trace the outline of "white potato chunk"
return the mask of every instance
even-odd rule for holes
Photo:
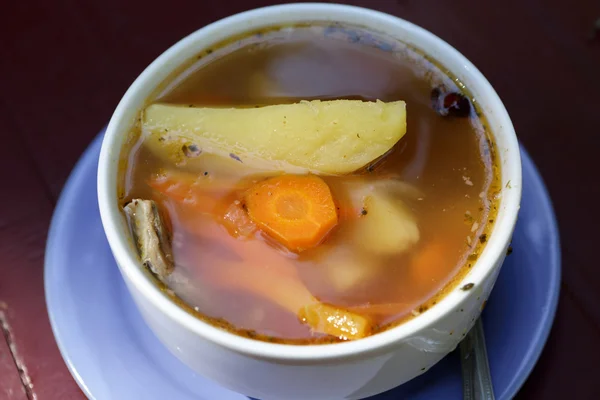
[[[356,225],[355,238],[357,245],[376,254],[391,254],[403,252],[418,242],[420,235],[416,220],[402,200],[390,197],[380,192],[374,192],[364,198],[364,214]]]
[[[264,170],[298,173],[345,174],[359,169],[386,153],[402,138],[406,131],[406,110],[404,101],[389,102],[367,102],[356,100],[315,101],[292,104],[267,106],[258,108],[205,108],[163,104],[152,104],[143,111],[142,128],[146,145],[157,155],[176,162],[205,153],[215,154],[243,163],[246,167]]]

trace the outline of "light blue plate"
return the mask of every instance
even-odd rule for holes
[[[110,251],[100,220],[96,192],[96,171],[102,135],[99,135],[83,155],[68,180],[54,214],[47,243],[45,266],[45,285],[47,305],[54,334],[63,357],[76,381],[90,398],[101,400],[113,399],[244,400],[244,396],[227,390],[193,372],[168,352],[146,326],[127,291]],[[519,220],[513,239],[514,253],[507,258],[483,316],[492,375],[497,400],[512,398],[528,376],[540,354],[548,335],[556,310],[560,277],[560,252],[557,226],[548,196],[540,177],[528,155],[523,150],[523,197]],[[402,386],[373,398],[377,400],[406,399],[462,399],[460,367],[457,355],[453,353],[423,375]]]

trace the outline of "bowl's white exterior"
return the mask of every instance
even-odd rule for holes
[[[360,8],[330,4],[289,4],[258,9],[230,17],[200,29],[171,47],[149,66],[131,86],[119,104],[108,126],[101,151],[98,175],[98,189],[101,217],[110,246],[127,285],[146,322],[171,352],[196,371],[228,388],[262,400],[277,399],[358,399],[388,390],[424,372],[455,348],[475,321],[491,291],[501,267],[516,221],[521,195],[521,168],[518,144],[511,121],[502,103],[489,83],[473,65],[449,45],[430,33],[408,22],[386,14]],[[309,21],[332,21],[362,26],[393,36],[424,51],[446,67],[470,89],[485,116],[494,135],[502,168],[503,192],[496,224],[485,249],[463,282],[430,310],[396,328],[358,341],[325,346],[288,346],[255,341],[224,332],[189,315],[160,292],[141,268],[135,251],[128,239],[128,231],[118,208],[116,187],[119,155],[126,133],[132,125],[138,112],[157,85],[185,61],[212,45],[235,35],[269,26]],[[465,283],[474,283],[472,290],[460,290]]]

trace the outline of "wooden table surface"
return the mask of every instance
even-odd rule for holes
[[[0,14],[0,292],[0,399],[68,400],[84,398],[62,361],[50,329],[44,300],[43,279],[44,246],[52,211],[66,178],[81,153],[107,121],[123,93],[145,66],[179,38],[206,24],[234,13],[276,2],[259,0],[185,1],[151,2],[138,0],[124,1],[36,0],[24,2],[3,2]],[[600,265],[597,258],[600,220],[598,168],[596,163],[600,150],[600,0],[465,1],[461,0],[359,0],[346,2],[392,13],[422,26],[448,41],[478,66],[496,88],[513,119],[519,138],[529,151],[548,185],[560,224],[563,256],[563,278],[556,320],[542,356],[518,397],[525,399],[600,399],[600,382],[598,362],[600,335]]]

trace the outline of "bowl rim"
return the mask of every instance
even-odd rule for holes
[[[510,118],[500,98],[487,80],[471,62],[449,44],[428,31],[403,19],[381,12],[360,7],[325,3],[292,3],[259,8],[233,15],[202,27],[174,44],[151,63],[139,76],[129,88],[119,103],[109,123],[103,140],[98,167],[98,199],[102,223],[111,249],[123,276],[152,306],[186,329],[203,339],[226,349],[255,358],[293,364],[324,363],[340,360],[380,355],[407,339],[430,327],[461,305],[472,294],[458,290],[465,281],[480,283],[496,270],[494,266],[503,258],[516,222],[521,196],[521,164],[518,141]],[[140,267],[125,233],[117,202],[116,180],[123,124],[132,124],[127,115],[141,89],[148,86],[156,88],[163,80],[155,78],[166,65],[173,70],[179,65],[171,66],[173,60],[191,48],[197,40],[209,38],[237,26],[239,30],[270,26],[285,18],[298,22],[334,21],[356,25],[356,21],[363,21],[362,25],[374,31],[379,26],[388,26],[398,31],[410,32],[412,40],[418,40],[420,50],[426,44],[444,54],[444,58],[460,65],[472,82],[468,87],[473,91],[475,86],[481,94],[477,99],[485,98],[497,120],[507,149],[502,167],[502,180],[510,179],[512,191],[504,191],[499,207],[504,209],[504,217],[497,220],[481,255],[470,270],[453,289],[426,312],[387,330],[359,340],[333,344],[301,345],[270,343],[243,337],[216,327],[190,314],[163,294]],[[492,137],[497,138],[498,132],[492,131]],[[194,48],[198,54],[201,49]],[[445,66],[444,60],[438,61]],[[248,21],[254,21],[255,27]]]

